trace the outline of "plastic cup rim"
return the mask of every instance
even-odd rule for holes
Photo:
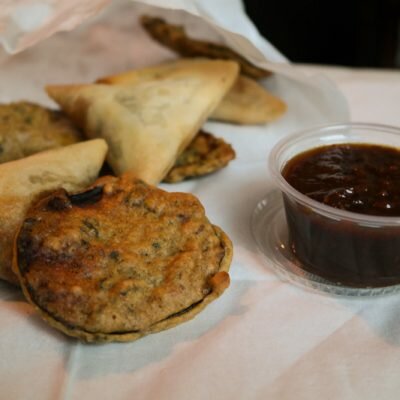
[[[374,216],[338,209],[319,202],[303,194],[291,186],[284,178],[281,172],[283,165],[278,165],[278,161],[281,154],[289,147],[301,142],[305,139],[313,136],[318,133],[322,135],[330,132],[348,129],[363,129],[369,131],[373,130],[393,134],[400,135],[400,128],[392,126],[380,124],[368,123],[351,122],[349,123],[342,123],[321,125],[297,132],[282,139],[275,144],[270,153],[268,160],[268,166],[274,180],[283,194],[285,194],[302,205],[311,209],[328,218],[338,220],[345,220],[359,224],[373,227],[390,226],[400,226],[400,217]],[[387,146],[392,147],[397,147],[388,143]],[[346,141],[336,142],[339,143],[346,143]],[[319,148],[319,145],[314,146]]]

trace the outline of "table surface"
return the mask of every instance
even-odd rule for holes
[[[322,71],[324,75],[328,77],[333,81],[345,96],[349,105],[351,116],[351,120],[355,122],[366,122],[377,123],[396,126],[400,126],[400,114],[396,112],[396,106],[400,98],[400,70],[382,69],[366,69],[326,66],[298,65],[297,69],[310,73]]]
[[[133,399],[293,399],[391,399],[398,399],[400,391],[400,295],[369,298],[352,298],[334,297],[306,290],[278,278],[257,250],[250,233],[249,220],[255,205],[265,192],[263,184],[264,168],[261,161],[232,164],[216,179],[206,178],[196,192],[213,218],[231,222],[224,225],[235,245],[235,255],[231,270],[232,284],[227,292],[192,321],[167,331],[127,344],[86,345],[67,338],[47,327],[23,299],[19,291],[0,283],[0,386],[7,399]],[[400,72],[300,65],[295,69],[307,73],[322,73],[335,82],[348,101],[352,120],[400,126]],[[215,187],[221,179],[233,183],[224,188],[224,201],[215,199]]]

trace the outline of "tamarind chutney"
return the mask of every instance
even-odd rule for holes
[[[394,224],[381,224],[375,222],[371,224],[344,218],[329,218],[312,210],[284,194],[284,202],[289,232],[289,242],[294,253],[304,268],[329,280],[355,287],[370,287],[384,286],[400,283],[400,150],[387,146],[359,143],[346,143],[317,147],[299,154],[288,161],[282,171],[283,177],[293,188],[310,198],[326,205],[342,210],[369,216],[393,217]]]

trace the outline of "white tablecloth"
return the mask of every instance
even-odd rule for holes
[[[398,399],[400,395],[400,295],[362,299],[332,297],[304,290],[278,278],[259,254],[250,233],[249,220],[255,205],[269,187],[264,156],[252,161],[240,159],[240,149],[236,149],[239,158],[218,174],[203,179],[186,190],[193,190],[203,203],[212,221],[223,226],[234,242],[235,254],[231,270],[232,284],[227,292],[193,320],[173,329],[146,337],[136,342],[123,344],[87,345],[65,337],[46,326],[24,300],[19,291],[0,283],[0,399],[144,399],[309,399]],[[400,126],[400,71],[380,71],[314,66],[296,66],[302,71],[323,73],[334,81],[346,96],[350,106],[352,120],[373,122]],[[277,140],[272,136],[265,141]]]

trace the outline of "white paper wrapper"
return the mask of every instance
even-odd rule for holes
[[[170,2],[149,0],[140,2],[119,1],[108,7],[101,15],[82,24],[79,28],[67,33],[59,33],[13,56],[3,56],[0,77],[0,101],[23,99],[38,101],[45,104],[50,104],[42,88],[47,84],[59,83],[90,82],[101,76],[174,58],[175,54],[154,42],[137,23],[137,16],[144,13],[164,16],[168,21],[184,24],[189,34],[197,38],[213,40],[228,45],[256,64],[276,72],[274,76],[264,80],[263,84],[287,102],[289,113],[277,123],[266,126],[249,128],[255,141],[258,133],[262,135],[279,135],[314,125],[337,121],[343,121],[349,118],[346,101],[339,91],[323,76],[308,77],[297,73],[280,53],[260,35],[244,13],[240,0],[201,0],[193,1],[175,0]],[[23,34],[20,39],[20,43],[32,43],[32,34],[36,40],[48,36],[57,30],[70,28],[95,11],[103,2],[85,1],[86,7],[62,9],[61,5],[68,2],[54,2],[52,19],[60,23],[45,24]],[[2,40],[10,44],[10,37],[6,35]],[[154,7],[148,4],[162,5],[169,8]],[[239,127],[228,127],[231,132]],[[9,12],[9,24],[11,16],[16,12]],[[43,1],[37,4],[53,4]],[[246,138],[244,146],[248,143]]]
[[[134,343],[91,346],[80,344],[47,327],[24,301],[19,291],[0,282],[0,382],[2,397],[9,399],[176,399],[246,399],[277,398],[275,390],[285,390],[284,375],[303,376],[291,373],[291,368],[306,354],[352,318],[362,307],[359,303],[343,304],[327,298],[317,301],[315,296],[281,283],[268,269],[257,252],[249,227],[251,214],[257,202],[271,187],[266,166],[268,152],[279,138],[312,125],[348,120],[347,104],[340,92],[325,77],[300,75],[273,46],[263,39],[242,11],[240,2],[231,0],[114,2],[95,18],[90,19],[72,31],[59,33],[12,56],[3,56],[0,68],[0,102],[24,99],[54,106],[43,90],[45,84],[90,82],[102,76],[175,58],[175,54],[154,42],[137,23],[137,16],[143,13],[165,17],[168,21],[183,23],[191,35],[227,44],[251,60],[276,72],[273,76],[263,80],[263,84],[288,103],[288,113],[277,122],[261,126],[237,126],[213,122],[206,123],[206,129],[230,142],[236,150],[237,158],[224,170],[204,178],[173,185],[162,185],[168,191],[190,191],[200,198],[211,221],[224,229],[234,242],[234,257],[231,269],[232,284],[226,293],[193,320],[178,327],[140,340]],[[33,42],[21,36],[19,42],[8,39],[8,45]],[[46,26],[44,37],[60,28]],[[92,2],[91,14],[104,2]],[[328,369],[333,379],[340,379],[333,369]],[[315,331],[313,324],[317,317],[320,328]],[[75,25],[76,20],[63,28]],[[332,364],[337,361],[333,353]]]

